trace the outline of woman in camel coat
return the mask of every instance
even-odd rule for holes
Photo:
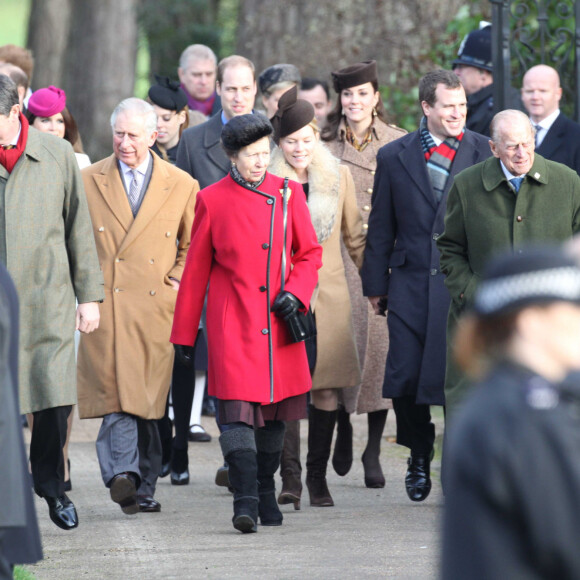
[[[333,73],[334,87],[339,96],[335,108],[329,115],[322,137],[333,154],[350,169],[355,184],[357,205],[363,219],[363,227],[366,231],[370,212],[377,153],[382,146],[404,135],[406,131],[386,123],[384,109],[378,89],[376,61],[352,65]],[[332,465],[340,476],[348,473],[352,464],[352,429],[349,418],[350,413],[368,413],[368,440],[363,459],[366,487],[384,487],[384,479],[379,461],[380,445],[388,410],[393,407],[390,400],[382,398],[382,391],[389,340],[386,320],[382,317],[377,317],[363,293],[358,270],[349,260],[345,259],[346,274],[352,303],[355,333],[362,374],[362,381],[353,388],[342,392],[343,407],[339,409],[336,441]]]
[[[306,480],[312,505],[321,506],[334,505],[326,484],[326,470],[336,418],[339,390],[360,384],[360,371],[352,321],[351,305],[341,249],[341,239],[357,269],[361,266],[365,242],[361,216],[357,208],[353,181],[348,169],[339,162],[319,140],[319,133],[314,118],[314,109],[310,103],[296,99],[297,90],[292,88],[280,98],[277,114],[272,120],[275,131],[275,140],[279,145],[272,155],[270,168],[273,173],[303,183],[312,222],[323,251],[323,265],[319,272],[318,293],[313,305],[317,328],[316,358],[311,395],[312,403],[309,413],[309,430]],[[279,499],[283,504],[291,500],[296,506],[300,496],[299,470],[289,482],[283,466],[283,490]],[[299,454],[295,452],[295,462],[299,462]],[[286,442],[291,445],[290,439],[291,429]]]

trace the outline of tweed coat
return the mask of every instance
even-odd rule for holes
[[[533,165],[516,196],[508,183],[497,158],[493,157],[458,174],[449,193],[444,233],[436,242],[441,254],[440,262],[442,272],[446,275],[445,284],[451,296],[447,326],[447,366],[445,382],[447,417],[452,420],[458,406],[468,390],[469,383],[454,363],[452,351],[452,340],[457,321],[466,308],[471,305],[477,284],[488,260],[497,253],[530,242],[556,242],[566,240],[580,231],[580,177],[572,170],[561,164],[547,160],[536,153]]]
[[[78,379],[79,413],[82,418],[98,417],[117,412],[124,412],[146,419],[158,419],[164,415],[170,383],[174,354],[169,339],[177,292],[172,288],[169,278],[181,279],[189,243],[196,194],[199,189],[197,182],[185,173],[151,152],[153,163],[152,177],[137,216],[133,217],[114,154],[82,171],[93,224],[94,236],[105,279],[105,301],[102,306],[100,327],[95,333],[81,336],[78,355]]]
[[[209,364],[208,375],[208,393],[224,400],[238,400],[268,404],[307,392],[311,387],[311,378],[304,343],[291,343],[285,320],[276,316],[271,307],[282,286],[282,250],[286,257],[285,290],[293,294],[308,308],[317,281],[322,249],[316,240],[302,188],[299,183],[289,182],[286,247],[283,243],[282,179],[267,172],[263,183],[257,188],[246,187],[235,182],[230,174],[198,195],[189,253],[178,296],[171,338],[172,343],[193,346],[207,289],[207,331]]]
[[[352,306],[356,341],[362,373],[361,385],[341,392],[346,411],[364,413],[393,408],[390,400],[384,399],[382,393],[385,365],[388,350],[389,340],[387,325],[383,317],[376,316],[363,292],[358,268],[349,258],[343,245],[343,257]],[[363,229],[367,229],[371,206],[371,199],[376,168],[376,157],[379,149],[384,145],[403,136],[407,131],[376,119],[373,125],[373,139],[362,152],[358,152],[345,138],[346,127],[343,120],[339,126],[337,139],[326,144],[330,150],[351,172],[355,185],[357,205],[363,219]]]
[[[364,262],[361,274],[365,296],[388,296],[390,348],[387,358],[383,395],[393,397],[414,396],[417,404],[444,405],[445,347],[445,330],[450,298],[444,284],[444,277],[439,268],[439,253],[435,241],[443,230],[447,193],[456,174],[491,155],[487,138],[466,129],[450,170],[441,199],[437,201],[430,181],[418,130],[384,146],[377,157],[377,168]]]
[[[0,165],[0,214],[4,214],[0,222],[0,259],[6,266],[18,291],[21,311],[21,327],[19,361],[21,412],[27,413],[76,403],[75,355],[74,344],[76,300],[81,303],[103,300],[103,280],[91,231],[92,227],[78,164],[71,146],[66,140],[30,128],[26,146],[11,175]]]
[[[18,300],[15,288],[6,269],[0,262],[0,463],[3,467],[0,471],[0,488],[4,500],[0,504],[0,557],[12,564],[21,563],[33,563],[43,558],[40,537],[30,482],[27,457],[23,441],[18,400],[18,351],[19,321]]]
[[[359,363],[355,340],[350,299],[341,249],[341,239],[357,269],[361,267],[366,237],[362,225],[362,218],[356,204],[355,187],[349,169],[330,153],[324,144],[318,142],[315,148],[313,157],[308,169],[308,183],[309,189],[307,203],[318,240],[322,247],[322,266],[319,272],[318,291],[313,306],[317,330],[317,358],[312,383],[312,390],[358,386],[361,379]],[[269,171],[278,176],[297,180],[296,171],[286,162],[282,149],[278,148],[272,154]]]

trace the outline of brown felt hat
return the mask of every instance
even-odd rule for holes
[[[303,100],[297,98],[297,86],[292,87],[281,96],[278,102],[278,109],[271,121],[274,131],[274,142],[279,143],[280,139],[289,135],[309,124],[314,120],[315,116],[314,108],[310,102]]]
[[[370,82],[378,82],[377,65],[375,60],[361,62],[331,73],[334,90],[338,93],[343,90]]]

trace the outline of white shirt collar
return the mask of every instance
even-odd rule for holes
[[[433,133],[429,132],[429,133],[431,137],[435,143],[437,147],[444,141],[434,135]]]
[[[151,156],[152,155],[148,154],[144,162],[137,167],[136,171],[143,176],[146,174],[150,163]],[[119,162],[123,175],[127,175],[130,171],[131,173],[132,169],[122,161],[120,159]]]
[[[500,159],[500,161],[501,167],[504,174],[508,181],[515,178],[521,177],[525,177],[526,174],[518,176],[512,175]]]
[[[535,123],[536,126],[548,131],[556,120],[560,113],[560,109],[558,109],[552,113],[538,123]]]
[[[16,135],[11,141],[8,145],[12,145],[16,146],[20,137],[22,130],[22,125],[23,124],[19,123],[19,129]]]

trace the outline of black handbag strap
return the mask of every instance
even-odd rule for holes
[[[285,288],[286,253],[287,231],[287,194],[288,184],[289,178],[285,177],[284,181],[282,198],[283,218],[283,244],[281,262],[282,271],[281,278],[281,292],[283,292]]]

